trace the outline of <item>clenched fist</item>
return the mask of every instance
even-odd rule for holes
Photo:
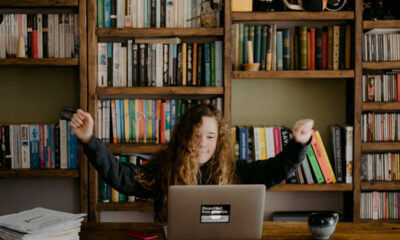
[[[314,120],[310,119],[304,119],[296,122],[293,127],[293,134],[295,141],[304,145],[305,144],[309,141],[312,134],[312,129],[314,124]]]
[[[80,109],[78,109],[71,119],[70,124],[70,126],[72,130],[77,136],[80,141],[84,143],[88,143],[91,139],[93,132],[94,123],[93,119],[89,113],[85,112]]]

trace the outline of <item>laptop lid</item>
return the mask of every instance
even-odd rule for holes
[[[265,196],[266,189],[264,185],[203,185],[199,186],[181,185],[179,186],[170,186],[168,197],[168,215],[167,238],[170,239],[261,239],[264,210]]]

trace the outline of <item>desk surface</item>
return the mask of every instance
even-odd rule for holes
[[[136,238],[128,236],[125,233],[132,230],[139,230],[155,234],[160,237],[155,239],[163,239],[162,226],[164,225],[160,223],[87,223],[82,225],[82,229],[80,235],[80,239],[85,240],[126,240],[135,240]],[[338,223],[335,231],[329,240],[400,240],[400,223],[381,223],[377,222],[365,223],[343,223]],[[263,229],[263,239],[286,240],[292,239],[301,240],[312,240],[312,236],[308,229],[307,223],[291,222],[264,222]]]

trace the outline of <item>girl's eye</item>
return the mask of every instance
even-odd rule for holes
[[[213,136],[208,136],[208,139],[213,139],[215,137]]]

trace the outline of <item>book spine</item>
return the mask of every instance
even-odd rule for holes
[[[110,16],[111,28],[115,28],[117,25],[117,0],[111,0],[110,11]]]
[[[107,85],[107,43],[98,43],[98,54],[97,65],[98,65],[97,69],[98,73],[98,87],[106,87]]]
[[[29,169],[30,167],[30,142],[29,137],[30,133],[29,129],[29,125],[23,124],[25,125],[20,125],[20,129],[21,149],[21,157],[22,161],[21,168],[25,169]]]
[[[307,150],[306,154],[312,169],[317,182],[320,183],[326,182],[325,181],[325,180],[322,173],[319,165],[312,147],[311,145]]]
[[[62,119],[62,120],[59,121],[60,129],[60,167],[61,169],[65,169],[67,168],[68,158],[67,160],[68,155],[67,150],[67,121]]]
[[[346,24],[345,27],[345,69],[350,69],[351,61],[351,51],[350,53],[351,47],[351,26],[350,24]]]
[[[329,70],[333,70],[333,26],[329,26],[328,28],[327,37],[327,65]]]
[[[339,70],[339,61],[340,55],[339,57],[340,51],[340,26],[336,25],[337,26],[333,26],[333,40],[332,59],[332,64],[333,70]]]
[[[48,14],[43,14],[42,17],[42,39],[43,45],[42,43],[43,48],[42,55],[43,58],[48,58]]]
[[[301,70],[306,70],[308,69],[307,65],[307,48],[308,44],[307,39],[307,27],[305,26],[303,26],[299,28],[299,53],[300,51],[299,58],[299,66]]]
[[[192,86],[193,84],[193,45],[192,43],[188,43],[187,46],[187,65],[186,63],[187,69],[186,73],[187,77],[187,84],[188,86]]]
[[[104,26],[104,0],[97,0],[97,27],[99,28],[103,28]]]
[[[247,25],[243,25],[243,41],[242,45],[243,43],[242,49],[243,47],[243,54],[242,52],[243,59],[242,63],[244,64],[248,63],[248,51],[247,47],[248,37],[249,26]]]
[[[222,41],[215,41],[215,86],[219,87],[223,86],[223,46]]]
[[[248,128],[244,127],[240,127],[239,130],[239,159],[242,160],[248,160],[249,155],[248,148],[248,141],[249,135]]]
[[[215,79],[215,42],[211,42],[210,45],[210,86],[216,86]]]
[[[317,28],[315,32],[315,69],[318,70],[322,70],[323,68],[323,41],[322,39],[323,33],[321,28]]]
[[[279,71],[283,70],[283,40],[282,31],[277,31],[276,34],[276,70],[280,70]]]
[[[315,59],[316,51],[315,53],[316,48],[315,39],[315,28],[310,28],[309,30],[310,38],[309,47],[310,45],[309,52],[309,69],[311,70],[315,70]]]
[[[327,167],[333,183],[336,183],[336,178],[333,171],[331,164],[326,151],[321,137],[319,131],[315,131],[315,135],[317,139],[319,147],[320,147],[321,151],[322,154],[325,160],[326,164]]]
[[[290,70],[291,68],[291,59],[294,57],[291,57],[291,37],[290,30],[288,29],[284,29],[282,30],[283,46],[283,50],[282,48],[283,56],[283,70]]]
[[[325,160],[320,147],[317,140],[314,130],[312,132],[312,137],[311,144],[312,146],[317,160],[324,177],[326,183],[330,183],[332,182],[332,178],[330,175],[328,168],[326,164],[326,160]]]
[[[323,28],[322,37],[322,68],[323,70],[327,70],[328,68],[328,30],[327,28]]]
[[[110,28],[111,26],[111,0],[104,0],[104,26],[102,27],[106,28]]]
[[[342,183],[343,181],[343,172],[342,168],[343,162],[343,156],[341,140],[341,136],[340,127],[336,125],[331,125],[330,127],[332,139],[332,147],[334,159],[334,164],[337,181],[337,182]]]
[[[209,43],[205,43],[204,46],[204,53],[205,73],[204,71],[205,86],[211,86],[211,58],[210,49],[210,45]]]

